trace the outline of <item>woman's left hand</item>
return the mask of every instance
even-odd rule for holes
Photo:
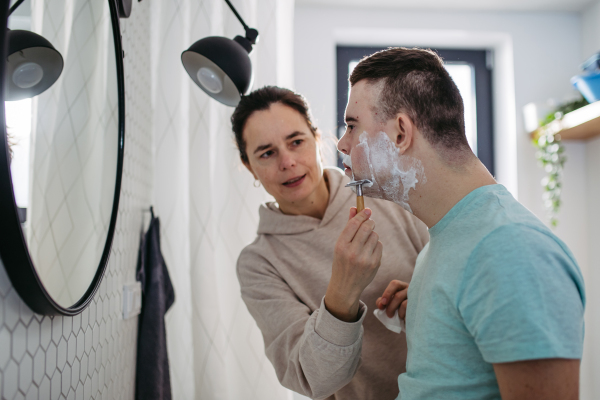
[[[406,315],[407,303],[408,296],[407,296],[409,284],[405,282],[397,280],[392,280],[384,291],[383,295],[376,300],[376,306],[381,310],[386,309],[386,313],[389,318],[392,318],[395,312],[398,312],[400,319],[404,320]]]

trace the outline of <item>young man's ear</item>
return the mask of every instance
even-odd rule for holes
[[[398,113],[396,119],[396,137],[395,144],[397,148],[399,148],[401,154],[402,154],[409,149],[414,139],[415,130],[416,128],[412,121],[408,115],[404,113]]]

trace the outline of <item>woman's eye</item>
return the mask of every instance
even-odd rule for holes
[[[291,143],[295,146],[301,145],[300,144],[304,141],[300,139],[299,139],[297,140],[295,140]]]
[[[269,150],[269,151],[264,152],[266,153],[261,154],[260,158],[265,158],[265,159],[269,157],[273,154],[273,151]]]

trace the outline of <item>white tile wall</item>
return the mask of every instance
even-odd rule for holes
[[[107,271],[99,290],[91,304],[82,314],[74,317],[45,317],[33,314],[18,296],[5,273],[4,266],[0,264],[0,399],[134,399],[134,389],[137,322],[136,318],[124,321],[121,316],[122,284],[134,280],[138,246],[142,224],[143,212],[151,203],[153,176],[150,67],[150,0],[139,3],[135,2],[131,19],[121,20],[125,53],[126,93],[126,129],[125,160],[119,213],[114,241]]]

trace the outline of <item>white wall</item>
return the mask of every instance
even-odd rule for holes
[[[427,45],[427,38],[419,37],[419,33],[433,34],[430,46],[441,46],[440,32],[450,38],[488,36],[507,37],[505,47],[485,43],[481,48],[496,48],[496,54],[512,65],[512,71],[494,75],[494,88],[496,92],[504,90],[514,98],[512,105],[508,99],[495,97],[495,129],[497,152],[496,164],[505,162],[507,156],[516,159],[515,175],[499,176],[500,183],[513,184],[502,180],[517,180],[513,191],[521,202],[545,222],[545,211],[541,200],[542,192],[540,181],[544,174],[534,157],[535,152],[523,127],[522,107],[529,102],[543,102],[550,98],[560,101],[574,93],[569,79],[578,73],[579,64],[588,56],[600,49],[600,5],[596,4],[583,13],[533,12],[449,12],[374,10],[354,8],[344,9],[297,5],[295,19],[295,89],[306,96],[310,103],[317,123],[326,132],[334,134],[336,126],[336,105],[335,48],[337,43],[351,44],[346,40],[339,40],[341,31],[369,36],[386,29],[389,33],[380,39],[379,45]],[[572,250],[586,277],[588,296],[586,352],[582,374],[582,399],[600,398],[600,385],[585,376],[600,376],[600,362],[594,367],[591,359],[600,360],[600,345],[594,338],[593,328],[600,332],[600,326],[594,328],[590,316],[593,311],[595,321],[600,321],[600,316],[592,305],[593,291],[592,281],[600,282],[600,273],[590,267],[600,265],[600,252],[592,247],[600,241],[600,212],[595,205],[600,197],[600,179],[594,173],[600,171],[600,139],[590,143],[570,142],[565,144],[568,160],[565,167],[563,204],[556,233]],[[412,42],[399,42],[392,37],[411,37],[395,33],[411,31],[417,35]],[[366,41],[357,37],[356,44],[373,43],[372,37]],[[504,144],[514,139],[514,146]]]
[[[588,269],[584,271],[586,282],[586,290],[588,296],[586,310],[586,336],[582,373],[582,399],[595,399],[600,398],[600,383],[597,378],[600,374],[600,296],[596,288],[600,283],[600,250],[598,246],[600,242],[600,210],[597,205],[600,198],[600,137],[596,138],[585,143],[585,167],[584,174],[586,181],[588,205],[586,214],[587,220],[587,234],[589,246],[588,257]],[[600,2],[596,2],[582,12],[582,61],[596,52],[600,51]]]
[[[600,2],[596,1],[590,5],[587,9],[582,12],[582,60],[590,56],[594,53],[600,51]]]

